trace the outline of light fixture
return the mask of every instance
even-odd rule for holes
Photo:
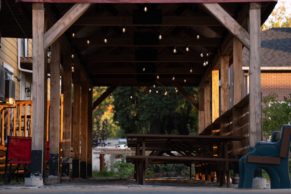
[[[191,67],[189,71],[191,73],[193,73],[193,69]]]
[[[74,38],[75,37],[75,33],[72,33],[72,37]]]
[[[156,79],[159,79],[160,78],[158,74],[156,77]]]
[[[162,35],[160,33],[158,37],[160,41],[161,39],[162,41]]]
[[[126,32],[126,28],[124,26],[122,29],[123,34],[124,33]]]
[[[106,44],[108,42],[107,38],[104,38],[104,43]]]
[[[74,72],[75,68],[74,70],[74,66],[71,66],[71,71]]]
[[[156,91],[157,95],[159,92],[157,89]]]
[[[172,78],[173,82],[175,80],[175,76],[173,76]]]
[[[89,45],[90,44],[90,40],[88,40],[85,42]]]
[[[188,80],[184,79],[184,83],[188,82],[186,81]]]
[[[207,58],[209,55],[209,53],[206,53]]]
[[[90,91],[93,89],[89,88],[89,92]]]
[[[200,57],[204,57],[203,52],[202,54],[201,52]]]
[[[71,54],[71,55],[72,60],[75,56],[74,54]]]
[[[144,12],[147,12],[148,10],[147,6],[144,7]]]
[[[164,95],[167,96],[168,94],[167,90],[166,92],[165,90]]]
[[[175,87],[175,92],[178,93],[178,89],[176,88]]]
[[[144,68],[143,66],[142,71],[145,72],[146,70],[145,66]]]
[[[149,89],[149,93],[153,92],[151,91],[153,90]]]
[[[200,40],[200,35],[198,33],[196,36],[197,41],[199,38]]]
[[[188,46],[185,48],[186,52],[190,52],[188,51],[190,50]]]
[[[130,99],[133,99],[133,96],[130,96]]]

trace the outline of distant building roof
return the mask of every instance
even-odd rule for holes
[[[261,57],[262,62],[261,66],[264,67],[282,67],[291,66],[291,28],[274,28],[269,30],[261,32],[261,37],[262,41],[261,43],[262,49],[261,48],[262,59]],[[248,66],[249,57],[249,53],[246,48],[245,50],[244,48],[243,54],[243,58],[244,66]]]

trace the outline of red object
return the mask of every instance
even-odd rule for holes
[[[8,136],[8,143],[7,147],[8,153],[8,162],[14,164],[29,164],[31,161],[31,138],[29,137],[22,137]]]

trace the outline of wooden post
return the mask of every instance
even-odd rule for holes
[[[49,136],[50,134],[50,139],[49,143],[50,147],[49,152],[50,150],[49,165],[49,173],[50,177],[55,176],[59,177],[59,155],[60,133],[60,46],[59,42],[57,42],[53,44],[51,48],[52,52],[51,59],[50,72],[51,76],[50,87],[50,122],[49,127],[50,125],[50,131]]]
[[[233,41],[233,63],[234,81],[234,104],[237,104],[242,99],[243,91],[243,79],[242,60],[242,53],[243,47],[241,42],[236,38],[234,38]]]
[[[204,129],[205,127],[204,112],[204,86],[202,83],[199,88],[199,92],[198,90],[199,96],[199,124],[198,122],[199,126],[199,130],[198,130],[200,134]]]
[[[214,122],[219,116],[219,71],[217,70],[212,70],[212,96],[211,94],[212,98],[212,122]]]
[[[228,81],[228,74],[229,60],[229,56],[221,56],[220,61],[220,65],[221,83],[221,113],[223,113],[227,111],[229,107],[229,98]]]
[[[79,164],[80,154],[80,125],[81,127],[80,119],[81,115],[80,111],[81,103],[81,89],[80,84],[78,79],[79,79],[78,73],[79,72],[75,71],[74,76],[74,94],[73,113],[73,124],[72,129],[73,127],[72,138],[73,155],[72,168],[72,177],[77,178],[75,177],[79,177],[80,173],[79,174],[80,168]]]
[[[70,172],[70,166],[71,160],[70,160],[72,156],[71,154],[72,138],[72,73],[71,66],[72,64],[68,57],[69,56],[64,56],[63,67],[64,70],[62,76],[62,81],[64,100],[64,110],[63,131],[63,138],[62,147],[63,151],[62,166],[62,176],[69,176]]]
[[[92,121],[93,121],[92,115],[93,111],[92,106],[92,102],[93,96],[92,89],[90,86],[88,96],[88,133],[87,150],[87,177],[92,177],[92,139],[93,125]]]
[[[260,55],[261,39],[260,35],[261,17],[261,13],[260,4],[256,3],[251,3],[250,6],[250,14],[249,12],[250,18],[249,24],[250,38],[250,76],[250,125],[249,140],[250,146],[255,146],[255,143],[259,140],[261,140],[261,94],[260,71],[260,66],[261,62]]]
[[[88,84],[83,82],[83,84],[81,88],[82,93],[81,96],[81,136],[81,151],[80,160],[81,158],[80,165],[80,175],[82,178],[86,178],[87,176],[87,155],[88,149],[87,151],[88,141],[88,93],[89,87],[88,89]]]
[[[211,105],[210,107],[211,99],[211,88],[209,80],[207,80],[204,86],[205,86],[204,91],[204,111],[205,127],[206,127],[211,124]]]
[[[43,183],[42,177],[43,173],[44,134],[45,129],[46,95],[46,70],[45,66],[44,41],[44,5],[41,3],[33,3],[32,8],[33,41],[33,80],[32,95],[33,109],[32,118],[33,116],[32,124],[33,128],[32,143],[31,163],[30,167],[30,171],[32,175],[29,184],[34,185],[42,185]]]

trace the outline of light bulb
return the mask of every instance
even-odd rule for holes
[[[86,41],[88,45],[90,44],[90,40],[88,40]]]
[[[162,40],[162,35],[160,34],[158,38],[160,39],[158,40]]]
[[[185,48],[186,52],[189,52],[190,48],[189,50],[189,47],[187,47]]]
[[[106,44],[108,42],[107,38],[104,38],[104,43]]]
[[[144,12],[147,12],[148,10],[147,6],[144,7]]]

